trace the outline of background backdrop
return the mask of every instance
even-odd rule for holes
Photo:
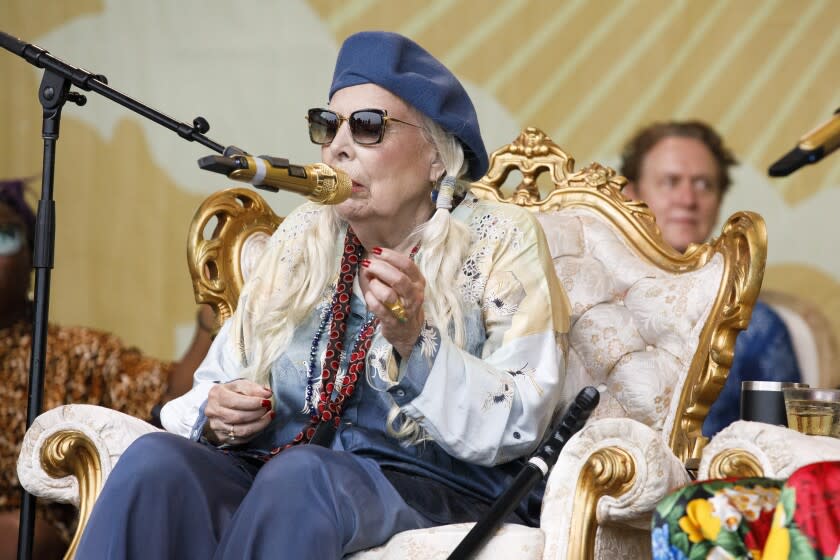
[[[67,63],[107,76],[112,87],[185,123],[200,115],[210,121],[209,137],[223,145],[235,144],[253,153],[287,157],[298,164],[318,161],[318,150],[308,143],[303,116],[308,107],[324,104],[338,47],[348,34],[369,28],[399,31],[422,43],[462,79],[475,100],[488,151],[512,141],[523,126],[540,126],[580,164],[596,161],[616,167],[621,144],[639,127],[657,119],[701,117],[719,129],[742,161],[721,217],[743,208],[760,212],[767,221],[770,241],[765,286],[796,293],[820,305],[840,333],[840,263],[835,246],[840,238],[840,155],[836,154],[783,180],[766,177],[767,166],[794,146],[799,136],[828,119],[840,103],[840,3],[829,0],[627,0],[623,1],[471,0],[150,0],[4,0],[0,5],[0,29],[44,48]],[[211,152],[92,93],[85,107],[65,106],[56,168],[57,252],[52,287],[51,320],[111,330],[155,356],[170,358],[179,354],[191,332],[195,308],[184,256],[188,221],[205,196],[231,183],[197,168],[196,159]],[[41,109],[36,96],[42,72],[7,51],[0,51],[0,178],[34,177],[32,199],[38,199],[42,152]],[[267,195],[282,215],[303,201],[299,196]]]

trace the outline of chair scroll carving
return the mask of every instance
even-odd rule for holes
[[[254,257],[262,253],[262,246],[275,231],[282,221],[258,194],[245,188],[235,188],[211,194],[198,209],[190,225],[187,247],[189,268],[197,303],[208,303],[216,312],[217,328],[232,315],[247,274],[254,263]],[[207,237],[207,231],[211,226],[214,230]]]
[[[570,534],[577,537],[570,544],[566,558],[592,558],[596,548],[597,522],[597,504],[601,497],[621,495],[629,491],[636,477],[636,465],[631,455],[621,448],[615,447],[607,447],[592,454],[584,466],[579,476],[574,508],[575,513]]]
[[[702,425],[711,406],[724,386],[732,363],[736,337],[739,331],[746,329],[762,283],[766,258],[767,235],[764,220],[757,214],[750,212],[738,212],[730,217],[724,225],[721,236],[707,245],[711,250],[727,255],[723,281],[725,287],[719,291],[708,321],[700,336],[700,345],[690,369],[689,376],[677,406],[681,413],[676,426],[670,437],[671,446],[677,457],[685,461],[690,468],[695,469],[698,464],[707,439],[701,433]],[[738,263],[739,267],[733,267],[732,263]]]
[[[73,558],[80,541],[83,530],[89,518],[95,501],[104,483],[100,458],[95,445],[84,433],[76,430],[69,430],[52,434],[45,442],[40,455],[41,464],[45,472],[56,479],[71,475],[79,481],[79,523],[80,529],[75,532],[64,558]]]
[[[712,460],[709,470],[710,477],[718,479],[722,478],[759,477],[763,475],[764,473],[760,463],[755,456],[748,452],[740,449],[729,449],[715,456]]]

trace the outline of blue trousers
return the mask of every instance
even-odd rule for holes
[[[316,446],[300,446],[285,451],[257,470],[241,460],[210,447],[167,433],[154,433],[140,437],[124,453],[107,480],[80,543],[76,558],[143,559],[263,559],[339,559],[345,554],[379,545],[398,532],[436,524],[407,505],[382,473],[375,460]]]

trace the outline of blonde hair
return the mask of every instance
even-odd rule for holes
[[[457,346],[463,348],[465,343],[464,318],[457,289],[452,288],[457,285],[458,277],[469,248],[470,238],[469,230],[464,224],[451,218],[449,208],[440,205],[441,187],[438,191],[438,205],[431,219],[417,229],[422,249],[417,256],[417,265],[427,282],[424,308],[432,323],[438,326],[442,337],[451,337]],[[424,134],[436,150],[444,171],[439,183],[446,178],[459,178],[465,174],[468,168],[461,143],[454,135],[447,132],[430,118],[422,114],[421,119]],[[392,435],[408,444],[416,444],[429,437],[417,422],[406,416],[395,403],[387,415],[387,429]],[[466,190],[465,183],[455,183],[455,196],[463,195]]]
[[[301,286],[297,289],[276,290],[269,298],[249,305],[248,288],[244,289],[241,303],[248,308],[240,310],[243,324],[249,317],[252,322],[249,353],[252,361],[243,364],[242,376],[262,384],[268,383],[271,365],[289,346],[296,326],[301,324],[327,294],[337,276],[342,244],[335,241],[344,225],[334,208],[330,207],[317,213],[319,222],[311,231],[313,235],[300,245],[301,257],[298,264],[290,269],[283,286]],[[464,316],[456,286],[461,268],[469,247],[470,235],[465,225],[451,218],[448,208],[438,208],[429,221],[416,228],[409,236],[417,238],[421,248],[416,257],[416,264],[426,280],[424,310],[430,323],[438,326],[442,337],[450,337],[459,348],[465,345]],[[421,115],[424,136],[434,147],[445,170],[442,176],[461,177],[468,168],[461,143],[429,118]],[[412,419],[404,415],[395,402],[387,417],[386,426],[389,433],[408,444],[413,444],[428,438],[423,429]],[[456,196],[466,191],[464,183],[457,183]],[[244,360],[245,349],[241,348]]]

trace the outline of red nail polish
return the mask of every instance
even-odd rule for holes
[[[261,406],[266,409],[269,410],[271,409],[271,401],[267,399],[263,399],[261,402]]]
[[[369,259],[362,259],[361,264],[363,267],[367,268],[370,266],[371,262]]]
[[[380,247],[374,247],[372,250],[373,253],[377,255],[381,255],[382,252],[382,248]]]
[[[271,420],[273,420],[276,416],[276,412],[271,410],[270,415]]]

